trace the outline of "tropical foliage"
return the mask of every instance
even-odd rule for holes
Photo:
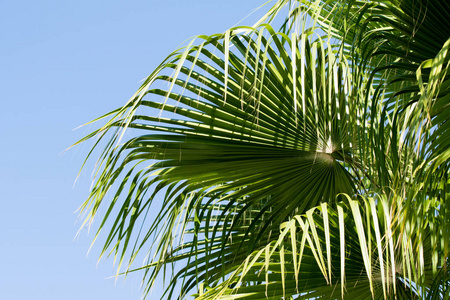
[[[103,254],[113,254],[120,272],[142,271],[145,296],[159,277],[166,277],[165,298],[245,299],[450,299],[450,247],[450,73],[450,3],[444,0],[339,1],[279,0],[270,7],[262,19],[253,26],[232,28],[221,34],[197,37],[185,47],[174,52],[148,77],[133,97],[122,107],[102,117],[107,123],[81,141],[97,137],[95,148],[104,145],[90,196],[81,209],[86,215],[86,225],[100,217],[97,235],[106,230]],[[136,266],[135,259],[144,252],[147,258],[144,266]]]

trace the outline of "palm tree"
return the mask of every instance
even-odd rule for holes
[[[106,207],[94,241],[101,231],[108,230],[102,254],[112,253],[124,275],[135,270],[143,273],[144,295],[148,294],[158,277],[166,277],[165,299],[193,297],[200,299],[345,299],[449,299],[450,289],[449,247],[450,243],[450,73],[450,3],[444,0],[386,0],[372,1],[278,0],[255,26],[231,28],[222,34],[196,37],[189,45],[170,54],[145,81],[133,97],[122,107],[102,117],[107,123],[80,141],[98,137],[94,149],[104,141],[106,145],[99,159],[96,179],[89,198],[81,208],[86,215],[86,223],[91,223],[101,205]],[[143,267],[135,267],[134,261],[143,252],[149,257]]]

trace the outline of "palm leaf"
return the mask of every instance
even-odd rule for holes
[[[105,211],[94,241],[104,229],[108,231],[101,255],[111,253],[118,262],[118,271],[125,262],[125,272],[140,271],[144,273],[145,294],[149,293],[159,275],[169,279],[164,296],[183,298],[197,290],[199,299],[271,298],[292,297],[310,299],[348,297],[352,299],[434,297],[445,294],[446,285],[433,277],[446,272],[448,264],[450,206],[448,169],[450,164],[448,115],[450,79],[447,73],[449,62],[449,33],[436,28],[448,28],[448,4],[441,1],[420,2],[419,9],[409,1],[279,1],[252,27],[233,27],[222,34],[197,37],[185,47],[174,52],[152,73],[125,106],[105,115],[108,123],[79,142],[98,136],[96,147],[108,139],[99,160],[96,179],[89,198],[81,207],[89,224],[104,205]],[[149,257],[143,267],[134,268],[134,261],[143,252]],[[265,21],[273,24],[288,10],[278,30]]]

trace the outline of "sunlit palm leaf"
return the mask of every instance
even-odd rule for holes
[[[263,248],[250,254],[239,268],[233,271],[225,282],[203,293],[198,299],[229,299],[235,295],[249,299],[276,298],[292,296],[298,299],[312,299],[324,297],[331,299],[347,298],[352,299],[380,299],[393,298],[395,293],[399,299],[414,299],[419,297],[419,292],[409,280],[404,270],[419,263],[420,257],[403,257],[403,253],[411,251],[406,244],[401,243],[403,232],[388,233],[395,224],[386,219],[382,203],[387,199],[369,199],[358,202],[352,199],[342,204],[340,212],[326,205],[312,209],[304,215],[296,216],[290,221],[283,224],[280,236]],[[430,235],[423,240],[425,255],[426,273],[431,274],[431,251]],[[345,233],[339,230],[339,218],[345,220]],[[345,271],[337,264],[342,258],[346,263]],[[328,258],[333,266],[333,270],[326,270]],[[391,244],[395,247],[395,255],[391,256]],[[345,289],[342,283],[341,278],[345,278]],[[320,251],[328,247],[325,255]],[[418,243],[417,236],[411,243]],[[296,249],[304,249],[299,254]],[[332,225],[327,227],[328,221]]]
[[[129,271],[138,254],[145,250],[149,260],[142,269],[147,294],[158,276],[170,276],[165,298],[182,297],[198,289],[200,297],[262,298],[291,296],[311,299],[322,297],[359,299],[396,297],[400,299],[421,295],[437,295],[447,287],[432,278],[446,272],[450,239],[449,168],[450,164],[448,111],[450,102],[449,51],[449,32],[437,28],[450,28],[444,11],[450,7],[441,1],[420,2],[419,9],[409,1],[280,1],[253,27],[232,28],[223,34],[199,37],[187,46],[171,54],[148,78],[125,106],[105,116],[109,122],[82,141],[96,136],[110,139],[100,159],[96,181],[90,197],[82,207],[88,214],[85,222],[91,222],[103,202],[108,206],[96,236],[111,222],[102,254],[112,252],[120,267],[125,260]],[[275,21],[287,6],[287,17],[279,32],[263,22]],[[176,262],[183,267],[170,271],[165,269]]]

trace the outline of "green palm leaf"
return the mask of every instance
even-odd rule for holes
[[[174,52],[150,75],[126,105],[102,117],[108,119],[106,124],[82,140],[99,137],[94,149],[106,138],[106,146],[99,160],[96,179],[89,198],[81,207],[89,224],[104,205],[105,211],[94,241],[104,229],[107,233],[102,254],[112,254],[118,261],[118,271],[125,262],[125,272],[140,271],[144,273],[145,295],[149,292],[159,276],[168,277],[165,298],[183,298],[197,291],[199,299],[274,298],[334,298],[364,299],[438,297],[445,294],[450,234],[449,177],[450,152],[449,147],[449,33],[437,28],[448,28],[448,4],[441,1],[420,2],[418,7],[409,1],[289,1],[279,0],[254,27],[237,27],[217,35],[197,37],[185,47]],[[134,261],[142,251],[149,259],[143,267],[134,268]],[[288,10],[279,30],[264,22],[275,22]]]

